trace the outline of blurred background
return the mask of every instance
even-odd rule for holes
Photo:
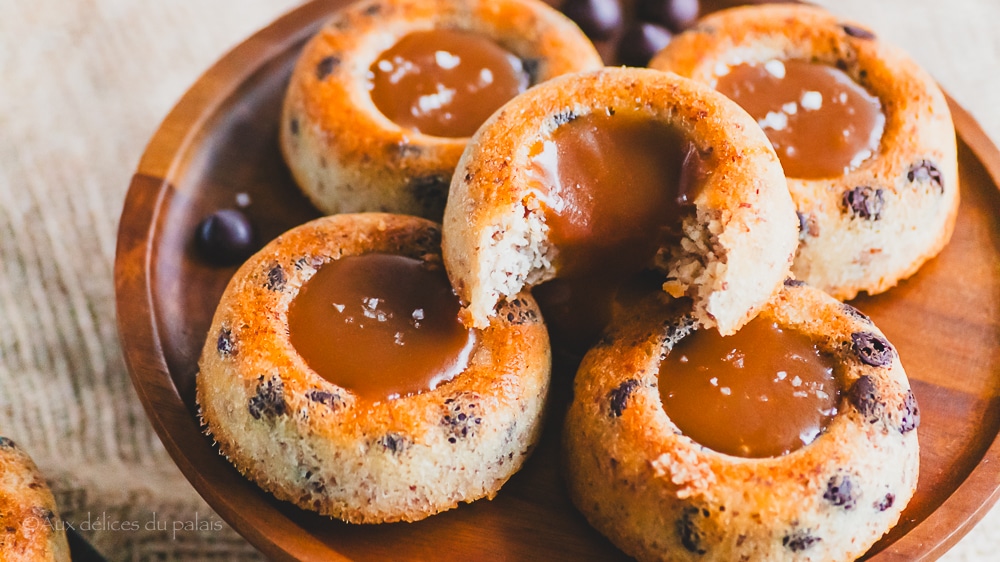
[[[177,99],[213,62],[247,36],[299,3],[293,0],[173,0],[167,3],[137,0],[0,0],[0,251],[0,433],[12,438],[31,454],[51,482],[65,519],[92,523],[81,533],[111,560],[251,560],[260,556],[215,515],[178,471],[153,432],[127,376],[116,333],[112,272],[119,215],[130,178],[147,141]],[[818,0],[834,12],[872,27],[881,38],[902,46],[978,119],[993,141],[1000,139],[1000,33],[1000,3],[996,0]],[[997,559],[1000,548],[1000,511],[994,510],[944,558],[951,561]],[[161,522],[196,520],[208,523],[178,532]],[[126,532],[113,529],[113,521],[141,521],[142,530]]]

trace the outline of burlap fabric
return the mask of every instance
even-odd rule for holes
[[[148,139],[170,107],[199,74],[230,47],[297,3],[293,0],[0,0],[0,432],[20,442],[51,480],[65,518],[112,560],[249,560],[259,556],[209,509],[177,470],[152,431],[127,377],[116,336],[112,271],[118,217],[131,174]],[[995,140],[1000,138],[1000,37],[995,27],[1000,18],[998,0],[824,0],[819,3],[870,25],[884,37],[906,47],[978,119]],[[995,511],[946,556],[950,560],[994,560],[1000,548],[1000,511]]]

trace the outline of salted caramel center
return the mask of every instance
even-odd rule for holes
[[[288,309],[289,334],[292,345],[314,371],[324,378],[373,402],[414,394],[433,389],[465,370],[475,339],[474,333],[463,327],[458,318],[459,302],[442,267],[404,256],[381,254],[367,254],[342,258],[325,264],[303,285]]]
[[[877,151],[885,123],[880,101],[839,69],[826,65],[793,60],[772,60],[763,65],[743,64],[730,68],[728,73],[718,79],[716,89],[735,101],[756,119],[774,146],[787,176],[795,178],[812,178],[835,177],[857,167]]]
[[[534,291],[556,343],[585,350],[609,321],[615,294],[623,283],[651,266],[658,249],[681,236],[680,214],[691,205],[702,182],[704,164],[698,151],[679,131],[669,125],[628,112],[608,110],[581,116],[564,124],[530,148],[528,177],[543,208],[550,240],[558,249],[555,265],[559,278],[541,285]]]
[[[476,33],[458,30],[437,29],[429,31],[414,32],[404,37],[380,56],[370,68],[369,83],[371,98],[380,112],[398,125],[429,135],[444,137],[469,137],[498,108],[528,87],[529,79],[520,59],[488,38]]]
[[[715,330],[699,330],[681,340],[660,363],[658,384],[664,410],[684,434],[708,448],[730,455],[755,458],[780,456],[794,451],[816,439],[836,413],[839,394],[832,358],[823,354],[806,335],[778,327],[775,323],[757,317],[732,336],[723,337]]]

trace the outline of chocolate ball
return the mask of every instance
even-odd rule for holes
[[[700,9],[700,0],[638,0],[636,7],[638,17],[643,20],[663,25],[675,33],[679,33],[692,25],[699,15]]]
[[[253,253],[255,246],[255,240],[252,226],[249,219],[243,212],[233,209],[220,209],[202,220],[197,227],[195,240],[198,248],[204,257],[218,265],[232,265],[240,263]]]
[[[645,66],[655,54],[669,44],[673,36],[669,30],[659,25],[647,22],[638,22],[628,28],[622,37],[618,49],[618,62],[625,65],[639,67]]]
[[[562,12],[577,24],[584,33],[593,40],[605,40],[612,36],[617,29],[622,25],[622,10],[619,0],[568,0],[562,7]]]

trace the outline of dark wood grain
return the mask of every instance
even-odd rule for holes
[[[200,259],[192,247],[194,225],[216,208],[236,206],[237,193],[246,194],[252,203],[246,208],[262,244],[284,230],[319,215],[297,191],[277,149],[281,96],[300,46],[326,17],[346,1],[311,2],[275,22],[224,57],[189,90],[154,135],[132,181],[122,214],[115,269],[119,332],[130,374],[154,427],[180,469],[220,515],[271,558],[311,560],[439,558],[444,552],[452,559],[532,560],[537,559],[614,560],[624,556],[588,525],[569,503],[559,471],[558,442],[570,374],[557,366],[556,392],[542,444],[524,469],[507,484],[495,500],[477,502],[414,524],[352,526],[322,518],[273,499],[237,473],[200,431],[193,396],[197,357],[217,302],[235,268],[218,268]],[[898,348],[922,408],[921,473],[917,494],[898,526],[868,553],[872,560],[934,559],[955,543],[996,503],[1000,474],[1000,222],[995,211],[1000,207],[1000,153],[967,112],[952,104],[960,141],[960,168],[963,200],[954,237],[947,249],[912,278],[884,295],[858,299],[853,303],[872,317]]]

